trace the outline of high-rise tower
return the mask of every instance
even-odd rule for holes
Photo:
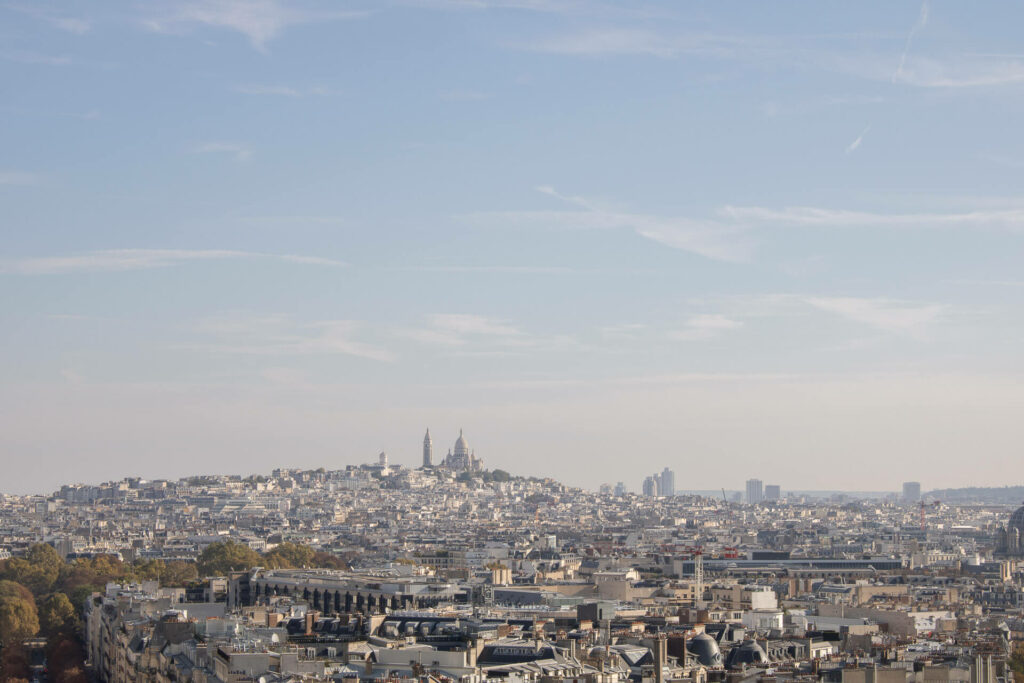
[[[762,480],[756,479],[749,479],[746,483],[746,496],[748,504],[757,504],[764,501],[764,492]]]
[[[427,429],[423,444],[423,467],[428,468],[433,466],[432,457],[432,441],[430,436],[429,429]]]

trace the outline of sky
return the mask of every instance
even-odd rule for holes
[[[1020,484],[1024,478],[1024,196],[1024,70],[1023,7],[1013,2],[623,2],[544,0],[54,2],[13,0],[0,9],[0,492],[49,492],[66,483],[218,473],[265,473],[276,467],[342,468],[388,453],[392,462],[417,467],[426,427],[440,458],[462,430],[485,466],[591,488],[620,481],[637,491],[644,476],[669,466],[680,489],[740,489],[750,476],[791,489],[897,490],[905,479],[925,487]]]

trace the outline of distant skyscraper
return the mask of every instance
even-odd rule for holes
[[[605,483],[600,485],[599,490],[599,494],[604,495],[612,495],[612,485]]]
[[[907,503],[918,503],[921,499],[921,484],[918,482],[903,482],[903,501]]]
[[[653,476],[648,476],[643,481],[642,487],[643,495],[647,497],[653,497],[657,495],[657,487],[655,479]]]
[[[781,499],[781,487],[778,485],[766,485],[764,491],[765,496],[765,500],[772,501],[777,501]]]
[[[627,492],[624,483],[620,481],[616,485],[614,491],[614,495],[617,497],[624,497]]]
[[[760,503],[764,500],[763,483],[760,479],[749,479],[746,483],[746,495],[747,503],[752,504]]]
[[[675,489],[674,472],[667,467],[665,467],[660,476],[660,495],[670,497],[675,495]]]
[[[388,458],[386,452],[382,451],[379,455],[378,460],[378,464],[380,468],[384,469],[388,469]]]
[[[428,468],[433,466],[432,457],[432,441],[430,436],[429,429],[427,429],[423,444],[423,467]]]

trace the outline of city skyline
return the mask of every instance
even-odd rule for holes
[[[620,480],[616,484],[606,481],[591,487],[579,486],[570,482],[559,482],[580,489],[612,493],[617,496],[634,494],[646,497],[703,496],[719,500],[719,493],[733,503],[759,504],[765,502],[784,502],[786,495],[799,497],[840,494],[848,495],[852,498],[889,498],[893,502],[916,505],[927,502],[925,496],[933,491],[918,482],[901,482],[890,489],[814,488],[784,487],[778,484],[767,484],[757,478],[745,480],[742,487],[733,488],[729,483],[717,488],[678,488],[675,483],[676,472],[668,465],[631,487]],[[408,469],[447,469],[457,473],[464,472],[478,474],[493,470],[502,470],[514,477],[535,478],[530,472],[508,471],[498,467],[488,468],[469,446],[461,428],[453,446],[447,449],[447,456],[434,457],[434,440],[428,428],[422,441],[422,451],[418,462],[412,463],[394,460],[387,450],[382,450],[374,456],[358,462],[344,463],[329,467],[322,466],[313,469],[335,472],[353,468]],[[290,469],[302,471],[303,467],[281,464],[272,470],[260,471],[219,472],[215,471],[190,472],[180,476],[149,476],[138,473],[127,473],[118,478],[103,480],[60,481],[59,487],[76,486],[93,486],[131,479],[142,481],[178,481],[193,477],[255,477]],[[0,495],[50,495],[51,490],[30,490],[20,491],[0,489]],[[996,491],[1001,487],[980,487],[990,491]],[[556,477],[542,477],[557,481]],[[908,495],[909,490],[917,492]],[[970,488],[969,483],[961,483]]]
[[[568,485],[588,490],[596,490],[612,486],[606,474],[621,474],[622,470],[590,472],[594,485],[582,484],[547,474],[516,470],[514,465],[492,464],[484,467],[483,458],[475,457],[475,448],[470,450],[460,427],[453,446],[447,449],[447,458],[443,447],[435,456],[435,440],[428,427],[420,442],[420,451],[415,458],[405,452],[381,448],[361,459],[326,464],[281,462],[263,470],[249,469],[229,472],[215,469],[205,469],[173,474],[152,474],[131,470],[109,478],[66,479],[54,478],[57,486],[39,489],[6,487],[11,481],[0,485],[0,494],[19,495],[45,495],[62,486],[73,485],[96,485],[126,478],[173,481],[194,476],[255,476],[279,469],[322,469],[336,471],[377,462],[386,467],[388,463],[409,469],[451,467],[449,460],[454,455],[476,463],[471,467],[456,461],[455,470],[469,469],[475,471],[502,469],[515,476],[550,478]],[[719,491],[734,495],[734,502],[755,503],[780,500],[779,494],[844,493],[848,494],[889,495],[902,502],[916,502],[932,490],[977,487],[995,490],[1001,487],[962,480],[951,486],[922,486],[921,482],[892,481],[892,489],[831,486],[813,487],[772,484],[756,478],[740,482],[730,481],[731,474],[722,478],[720,485],[678,487],[675,482],[676,471],[670,466],[665,464],[662,469],[630,486],[619,481],[616,486],[624,486],[624,492],[649,496],[704,494],[717,499]],[[661,488],[667,480],[669,493],[663,493]],[[908,487],[916,487],[916,494],[908,494]],[[757,492],[752,500],[751,491]]]
[[[0,436],[5,492],[49,491],[67,481],[105,481],[130,473],[151,478],[359,463],[386,449],[398,463],[420,463],[424,425],[464,425],[489,466],[591,487],[671,466],[688,488],[722,488],[721,464],[750,472],[771,461],[773,479],[795,489],[875,489],[879,471],[893,483],[927,477],[934,488],[970,483],[989,486],[1022,480],[1024,288],[1020,274],[1024,146],[1017,132],[1024,96],[1017,4],[865,3],[822,10],[817,3],[692,6],[666,2],[358,2],[217,0],[207,3],[17,3],[0,7],[2,225],[0,338]],[[815,462],[844,464],[842,480]]]
[[[11,0],[0,7],[0,418],[0,683],[329,683],[1024,683],[1024,194],[1023,4],[1003,0],[977,5],[950,0],[696,3],[662,0],[110,0],[100,3]]]

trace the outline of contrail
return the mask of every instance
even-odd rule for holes
[[[898,67],[892,76],[892,82],[896,82],[902,74],[915,36],[927,23],[929,15],[929,6],[927,0],[923,0],[918,19],[908,34]]]

